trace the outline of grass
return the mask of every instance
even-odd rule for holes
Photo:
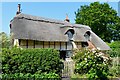
[[[70,77],[72,78],[86,78],[88,77],[84,74],[85,75],[79,74],[75,74]]]
[[[71,76],[71,80],[79,80],[77,79],[83,80],[87,80],[88,78],[85,74],[81,75],[83,74],[75,74]],[[119,78],[120,80],[120,74],[118,77],[114,76],[108,76],[107,75],[108,79],[112,80],[117,79]]]

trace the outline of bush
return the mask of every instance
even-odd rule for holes
[[[81,50],[77,52],[77,53],[73,58],[75,61],[76,59],[75,72],[76,73],[81,74],[85,75],[84,74],[90,79],[94,79],[94,80],[99,78],[100,80],[103,79],[107,79],[107,75],[109,74],[109,70],[108,66],[110,62],[110,61],[109,57],[104,57],[106,56],[102,53],[98,51],[85,50]],[[78,57],[79,56],[81,57]]]
[[[62,62],[60,60],[59,52],[57,50],[51,49],[21,49],[19,48],[5,49],[6,48],[2,49],[2,72],[5,74],[12,74],[17,73],[28,74],[26,73],[34,74],[49,73],[53,73],[60,74],[61,70],[60,65]]]
[[[115,41],[107,44],[110,46],[111,50],[107,52],[111,57],[118,57],[116,56],[120,57],[120,41]]]
[[[2,80],[10,79],[8,80],[12,79],[11,80],[15,79],[14,80],[22,79],[22,80],[26,79],[24,80],[28,79],[32,80],[36,79],[40,80],[40,79],[44,80],[48,80],[49,77],[49,80],[54,80],[52,79],[56,80],[60,80],[60,79],[59,75],[54,73],[42,74],[33,74],[29,73],[25,74],[21,73],[16,73],[14,74],[1,74],[2,76]]]
[[[106,52],[110,55],[110,57],[114,58],[113,59],[112,64],[113,65],[109,67],[110,72],[109,70],[110,75],[116,77],[120,76],[120,41],[115,41],[107,44],[109,45],[111,49],[112,50]]]
[[[116,77],[120,76],[120,58],[118,57],[114,57],[116,58],[112,58],[112,66],[109,66],[109,74],[112,76]]]
[[[110,67],[109,73],[111,77],[112,76],[116,77],[120,76],[120,65],[116,66],[114,66]]]
[[[119,56],[120,58],[120,49],[119,51],[109,50],[111,51],[107,51],[107,52],[110,56],[111,57],[115,57]]]

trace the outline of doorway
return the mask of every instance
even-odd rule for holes
[[[60,59],[61,59],[65,60],[66,56],[66,51],[60,51]]]

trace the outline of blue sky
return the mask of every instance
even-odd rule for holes
[[[78,8],[80,8],[80,6],[84,5],[88,5],[91,3],[89,2],[3,2],[1,3],[0,4],[2,4],[2,24],[0,24],[1,27],[2,25],[2,31],[8,34],[10,33],[10,30],[9,25],[10,21],[16,14],[17,8],[17,4],[20,3],[21,5],[22,13],[33,15],[38,16],[50,18],[61,20],[64,20],[66,16],[66,12],[68,15],[71,23],[74,23],[75,16],[74,12],[77,11]],[[117,12],[118,10],[118,2],[108,2],[112,8],[116,10]],[[0,7],[1,9],[1,5]]]

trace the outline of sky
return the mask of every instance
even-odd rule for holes
[[[13,19],[13,18],[16,14],[17,8],[17,4],[20,3],[21,5],[21,9],[22,13],[31,15],[44,17],[49,18],[61,20],[64,20],[66,16],[67,13],[71,23],[75,23],[75,11],[77,11],[80,6],[84,5],[88,5],[92,2],[2,2],[1,4],[0,2],[0,6],[1,14],[0,14],[2,18],[2,21],[0,21],[1,22],[0,26],[2,26],[0,31],[4,32],[8,34],[10,33],[10,27],[9,29],[10,20]],[[118,2],[108,2],[109,5],[118,12]],[[101,3],[103,3],[102,1]]]

